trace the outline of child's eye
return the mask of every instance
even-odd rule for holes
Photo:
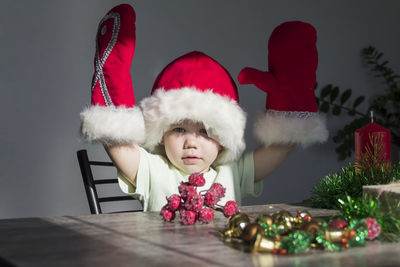
[[[207,130],[203,128],[199,130],[200,134],[208,135]]]
[[[185,131],[185,129],[181,127],[177,127],[173,129],[174,132],[179,133],[184,133]]]

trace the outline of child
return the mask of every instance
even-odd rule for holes
[[[262,179],[278,167],[293,150],[297,143],[305,145],[326,140],[327,134],[323,121],[317,114],[313,90],[316,66],[315,31],[311,25],[299,22],[282,24],[274,31],[269,42],[269,68],[276,73],[263,72],[247,68],[243,69],[239,75],[239,83],[253,83],[259,88],[269,92],[266,105],[267,111],[258,118],[255,127],[256,137],[264,144],[254,151],[241,156],[245,146],[243,138],[246,118],[245,112],[240,108],[237,88],[229,73],[216,61],[203,53],[195,51],[182,56],[167,65],[157,77],[150,96],[141,101],[140,108],[136,106],[129,71],[135,44],[134,9],[128,5],[121,5],[112,9],[100,23],[98,32],[95,71],[92,87],[92,106],[81,113],[82,124],[81,128],[82,136],[87,140],[102,143],[118,170],[119,183],[122,190],[141,201],[144,211],[159,211],[166,202],[166,197],[178,192],[178,187],[182,181],[187,181],[189,175],[194,172],[203,173],[207,183],[198,190],[208,189],[213,182],[220,182],[226,189],[225,196],[221,201],[222,206],[227,200],[236,200],[239,205],[242,198],[249,196],[258,196],[262,191]],[[292,42],[302,41],[301,50],[294,49]]]

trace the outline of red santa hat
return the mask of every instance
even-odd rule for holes
[[[220,152],[215,164],[227,163],[238,159],[245,148],[244,137],[244,132],[246,121],[246,113],[240,108],[238,93],[236,85],[228,71],[215,60],[201,52],[194,51],[179,57],[164,68],[155,81],[150,97],[143,99],[141,105],[146,127],[146,139],[144,145],[148,150],[158,153],[164,153],[160,143],[165,132],[169,130],[171,124],[189,120],[203,123],[210,137],[216,140],[224,149]]]

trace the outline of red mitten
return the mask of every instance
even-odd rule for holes
[[[111,9],[103,18],[99,23],[96,40],[95,71],[92,82],[92,87],[91,106],[85,109],[81,114],[81,134],[83,138],[89,141],[98,142],[108,145],[112,144],[136,142],[143,143],[145,136],[145,130],[143,116],[139,107],[135,107],[135,100],[130,72],[130,68],[134,53],[135,45],[135,13],[133,8],[127,4],[122,4]]]
[[[316,45],[316,31],[312,25],[298,21],[282,23],[272,32],[268,44],[268,63],[269,71],[266,72],[251,68],[245,68],[239,73],[238,80],[240,84],[252,84],[267,93],[266,107],[267,111],[258,118],[255,123],[255,134],[259,141],[266,145],[277,144],[293,144],[298,143],[305,146],[312,143],[326,141],[328,134],[324,119],[317,112],[317,105],[315,99],[314,88],[316,81],[316,72],[318,61],[318,55]]]

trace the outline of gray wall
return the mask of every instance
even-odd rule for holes
[[[85,144],[78,140],[79,111],[90,102],[90,82],[93,69],[94,42],[98,21],[117,2],[113,1],[20,1],[2,0],[0,4],[0,38],[1,42],[0,63],[1,112],[0,149],[0,218],[60,215],[87,214],[89,210],[75,154],[78,149],[85,148],[89,149],[91,156],[97,159],[107,159],[101,146]],[[193,50],[203,51],[216,59],[227,68],[235,79],[242,66],[249,66],[266,69],[266,43],[273,28],[287,20],[304,20],[314,25],[318,32],[319,64],[317,78],[320,85],[333,83],[343,89],[351,88],[358,94],[372,95],[378,93],[382,86],[365,70],[360,61],[360,49],[369,45],[374,45],[386,54],[396,72],[400,72],[400,19],[399,15],[400,1],[178,1],[129,1],[137,12],[137,44],[131,72],[137,101],[148,95],[155,77],[164,66],[176,57]],[[345,163],[337,161],[331,138],[328,143],[304,149],[298,148],[278,170],[264,181],[264,194],[259,198],[246,200],[244,204],[258,204],[300,201],[308,197],[314,184],[326,174],[338,171]],[[252,121],[257,112],[264,108],[264,93],[250,86],[240,86],[239,90],[242,106],[249,114],[246,135],[248,149],[254,149],[257,145],[251,134]],[[332,136],[348,118],[335,118],[328,116],[328,126]]]

